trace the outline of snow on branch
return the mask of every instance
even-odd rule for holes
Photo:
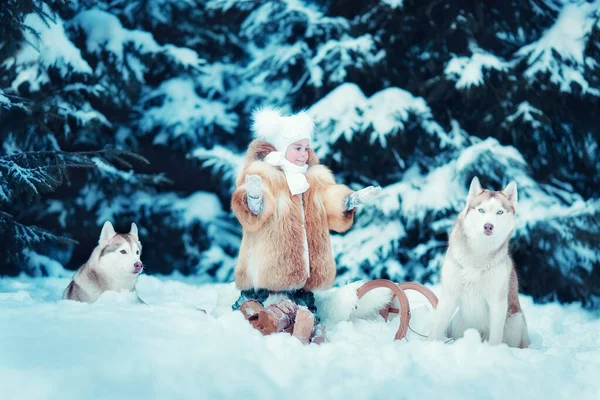
[[[310,78],[309,83],[315,87],[322,87],[326,81],[331,84],[339,84],[346,81],[348,70],[352,68],[360,69],[372,68],[386,58],[386,51],[378,48],[372,35],[366,34],[356,38],[347,35],[338,40],[331,39],[319,47],[316,56],[313,57],[310,63]]]
[[[548,75],[550,82],[554,83],[564,92],[571,92],[571,84],[575,83],[582,87],[582,93],[589,93],[596,96],[600,96],[600,88],[591,87],[584,75],[587,69],[596,69],[597,65],[586,60],[585,53],[588,39],[593,28],[598,23],[599,13],[597,4],[588,2],[578,2],[565,5],[553,26],[545,32],[539,40],[523,47],[517,51],[516,56],[526,60],[528,67],[523,75],[530,81]]]
[[[220,181],[226,183],[230,192],[232,192],[235,187],[235,181],[242,167],[244,158],[243,155],[237,154],[222,146],[217,145],[211,149],[207,149],[202,147],[196,149],[189,153],[187,157],[197,159],[201,161],[203,167],[211,170],[213,174],[221,177]]]
[[[405,130],[405,124],[411,116],[417,116],[417,122],[428,134],[438,137],[443,145],[451,144],[455,142],[434,119],[431,111],[425,100],[399,88],[391,87],[376,93],[371,98],[366,98],[362,91],[356,84],[344,83],[331,92],[308,110],[314,116],[315,121],[328,136],[318,140],[321,145],[326,148],[334,143],[343,135],[346,141],[351,142],[355,133],[370,132],[370,143],[378,142],[383,148],[387,147],[388,137]]]
[[[310,51],[306,43],[300,42],[291,45],[272,45],[259,50],[250,46],[254,59],[247,67],[245,73],[241,76],[244,78],[253,78],[260,81],[268,81],[273,80],[280,76],[289,74],[290,70],[296,65],[307,64]]]
[[[146,104],[150,105],[147,110],[139,110],[144,113],[142,119],[138,122],[142,133],[154,135],[154,144],[163,145],[180,144],[193,145],[203,144],[204,139],[216,131],[221,130],[229,134],[233,134],[238,124],[238,116],[229,110],[227,105],[223,102],[203,97],[196,92],[193,80],[185,78],[174,78],[163,83],[142,100],[143,108]]]
[[[241,25],[241,36],[256,39],[260,41],[268,41],[274,38],[278,43],[283,43],[292,36],[299,34],[306,37],[313,37],[318,36],[325,40],[340,35],[340,33],[349,29],[349,22],[343,18],[327,17],[316,5],[295,0],[285,0],[277,2],[266,2],[251,12]],[[278,33],[267,40],[265,35],[274,32]]]
[[[545,298],[552,297],[564,301],[580,300],[585,307],[596,308],[600,305],[600,295],[598,288],[597,269],[600,265],[600,254],[597,250],[598,239],[600,200],[591,199],[585,202],[581,200],[567,207],[556,207],[539,210],[539,218],[520,227],[517,231],[514,243],[516,258],[523,258],[520,265],[525,289],[536,297]],[[536,283],[541,275],[552,284],[552,291]],[[520,215],[527,214],[520,211]]]
[[[12,83],[12,88],[17,89],[22,82],[29,82],[31,91],[38,91],[40,86],[49,82],[48,69],[52,67],[56,68],[63,77],[71,73],[75,73],[88,75],[92,73],[92,69],[83,58],[79,49],[66,36],[64,24],[60,17],[52,12],[47,4],[42,3],[42,8],[26,16],[24,23],[23,35],[26,43],[17,54],[4,60],[2,66],[6,68],[15,67],[18,74],[16,78]]]
[[[68,169],[75,168],[94,168],[98,166],[93,159],[101,159],[107,164],[115,164],[131,168],[131,161],[149,163],[145,158],[132,152],[107,146],[104,150],[82,152],[48,151],[35,151],[21,152],[0,156],[0,176],[6,177],[0,182],[0,199],[6,202],[23,192],[31,198],[39,197],[44,193],[50,192],[63,183],[68,177]]]
[[[12,230],[12,236],[22,245],[32,245],[49,241],[55,241],[67,244],[77,244],[77,241],[72,239],[56,235],[36,226],[30,226],[22,224],[14,220],[13,216],[0,210],[0,226],[5,231],[7,227]]]
[[[542,127],[544,117],[547,121],[548,118],[544,116],[544,113],[540,110],[532,106],[529,102],[526,101],[519,104],[516,112],[506,117],[506,123],[509,125],[515,122],[520,120],[528,124],[535,129]]]
[[[66,269],[57,261],[45,255],[39,253],[29,248],[25,248],[21,251],[24,258],[24,262],[28,265],[27,273],[31,276],[39,277],[43,276],[60,277],[69,277],[73,272]]]
[[[8,109],[9,108],[12,106],[12,103],[9,98],[4,95],[4,92],[1,88],[0,90],[0,107]]]
[[[187,67],[198,70],[205,62],[194,50],[168,44],[163,46],[158,44],[151,33],[140,30],[129,30],[123,27],[117,16],[98,9],[92,9],[81,12],[70,21],[69,26],[83,30],[86,35],[86,50],[91,53],[98,54],[103,51],[107,51],[115,56],[119,65],[129,67],[121,69],[126,76],[128,70],[132,73],[139,82],[145,82],[144,74],[149,68],[139,57],[144,55],[163,54],[171,61],[183,67]],[[135,49],[138,59],[136,63],[126,54],[129,48]]]
[[[166,177],[164,173],[153,175],[136,173],[131,169],[128,171],[123,171],[108,163],[102,157],[92,157],[92,161],[95,165],[100,176],[107,178],[110,182],[123,181],[135,184],[149,184],[158,185],[172,182]]]
[[[0,159],[0,171],[4,171],[6,178],[7,193],[12,194],[14,192],[9,185],[11,182],[14,187],[19,188],[24,192],[37,196],[44,192],[48,192],[55,188],[62,182],[60,173],[61,169],[56,170],[58,173],[56,177],[50,170],[56,169],[57,165],[47,165],[23,166],[13,161]]]
[[[473,43],[469,46],[473,54],[469,57],[464,56],[451,58],[444,70],[446,76],[449,80],[456,81],[455,87],[458,89],[467,89],[473,86],[481,86],[484,82],[484,72],[491,70],[506,71],[511,67],[511,63],[504,61],[499,57],[492,54],[481,49]]]
[[[460,155],[456,161],[455,167],[458,175],[466,181],[479,173],[480,174],[485,174],[491,181],[501,183],[507,180],[512,179],[517,175],[523,174],[527,164],[522,155],[517,149],[512,146],[502,146],[497,139],[489,138],[473,145],[465,149]]]

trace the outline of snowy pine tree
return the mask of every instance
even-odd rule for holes
[[[262,2],[225,0],[185,1],[168,0],[102,1],[11,1],[0,13],[0,132],[3,160],[22,151],[76,152],[103,149],[107,145],[143,155],[151,164],[134,166],[137,172],[93,158],[94,168],[73,171],[64,183],[40,199],[35,207],[8,192],[8,186],[2,184],[2,216],[75,239],[81,244],[44,252],[72,269],[85,260],[96,241],[100,225],[108,218],[123,230],[134,220],[140,227],[148,273],[193,273],[207,281],[230,282],[241,230],[229,210],[231,190],[250,138],[250,111],[261,105],[280,106],[284,112],[307,108],[317,123],[315,148],[322,162],[333,169],[339,181],[357,189],[371,184],[384,186],[382,197],[358,211],[355,227],[344,235],[335,235],[333,242],[338,268],[338,284],[357,279],[385,278],[436,282],[449,231],[465,200],[468,183],[476,174],[489,189],[500,189],[513,178],[519,186],[518,227],[512,246],[523,291],[540,300],[583,301],[589,308],[600,305],[600,258],[597,254],[600,160],[597,109],[600,93],[598,44],[600,8],[598,1],[530,0],[519,3],[374,0],[364,1],[281,0]],[[12,274],[26,268],[9,262],[0,272]]]
[[[199,142],[188,138],[198,137],[197,132],[186,132],[184,140],[176,140],[182,131],[189,128],[188,121],[169,120],[169,113],[177,110],[177,106],[161,110],[155,115],[148,113],[147,122],[139,119],[141,113],[156,107],[154,92],[168,86],[172,79],[184,81],[186,73],[193,77],[202,61],[194,51],[171,45],[158,45],[150,33],[125,28],[115,15],[94,7],[94,2],[38,4],[48,22],[37,13],[28,14],[23,20],[28,29],[23,32],[26,39],[3,61],[1,74],[9,84],[3,90],[3,99],[18,98],[23,100],[15,106],[3,101],[2,132],[5,154],[22,151],[49,150],[79,152],[109,145],[146,154],[151,165],[136,168],[143,174],[131,174],[130,166],[114,165],[93,157],[88,161],[95,169],[73,174],[68,182],[27,212],[31,221],[54,232],[66,232],[81,245],[71,246],[61,253],[51,248],[47,253],[73,268],[85,261],[97,240],[99,228],[105,220],[113,220],[118,231],[137,221],[144,239],[149,271],[167,273],[178,270],[184,273],[201,273],[209,280],[226,280],[232,268],[232,257],[236,254],[238,234],[232,226],[232,218],[222,211],[223,206],[216,195],[196,191],[209,188],[197,162],[184,156]],[[29,267],[9,261],[5,273],[13,274]],[[170,155],[162,144],[172,145],[174,150]],[[102,29],[110,25],[112,36]],[[169,159],[178,161],[168,169]],[[165,173],[179,179],[166,179]],[[150,68],[154,65],[163,65],[162,69]],[[17,204],[15,208],[25,210],[25,206]],[[216,270],[224,266],[222,275]],[[188,174],[177,173],[188,169]]]

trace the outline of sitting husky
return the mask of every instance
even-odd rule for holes
[[[439,302],[429,338],[433,340],[443,340],[445,330],[450,338],[462,337],[466,329],[474,328],[493,345],[503,342],[512,347],[526,348],[529,344],[528,332],[524,315],[521,309],[518,297],[518,283],[514,265],[508,250],[509,239],[514,230],[516,221],[517,187],[515,182],[510,182],[500,193],[482,189],[478,178],[474,177],[471,183],[465,208],[461,211],[449,237],[449,245],[441,271],[442,296]],[[458,311],[448,326],[458,305]]]
[[[140,260],[141,246],[138,236],[138,230],[136,224],[132,222],[129,234],[117,234],[110,222],[106,221],[101,232],[98,245],[93,251],[87,262],[78,269],[63,295],[63,299],[67,299],[90,303],[95,302],[103,292],[109,290],[118,291],[125,290],[135,292],[135,287],[139,275],[143,270],[143,265]],[[141,302],[138,296],[138,301]]]

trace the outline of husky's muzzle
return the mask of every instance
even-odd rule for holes
[[[488,236],[492,235],[494,227],[493,224],[489,223],[485,223],[487,224],[484,224],[484,234]]]
[[[134,265],[134,272],[136,273],[140,273],[143,269],[143,264],[140,262],[136,262]]]

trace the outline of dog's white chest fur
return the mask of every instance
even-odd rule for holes
[[[451,336],[457,336],[459,331],[471,328],[477,329],[485,340],[489,338],[490,322],[490,303],[501,299],[507,291],[509,270],[508,264],[484,265],[480,268],[469,266],[459,266],[453,262],[449,262],[445,266],[448,270],[443,278],[450,281],[448,287],[455,292],[451,295],[457,296],[459,311],[449,331]]]

